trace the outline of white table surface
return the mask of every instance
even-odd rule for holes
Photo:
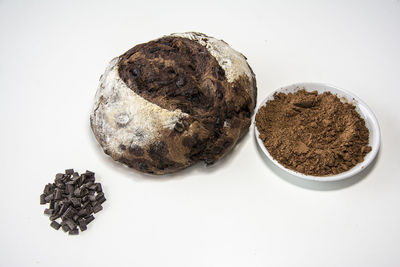
[[[212,1],[189,2],[185,1],[86,1],[0,1],[0,78],[1,168],[2,184],[0,188],[0,266],[174,266],[217,266],[400,266],[400,175],[399,152],[400,122],[399,116],[400,86],[400,0],[374,1],[228,1],[219,3]],[[353,92],[368,104],[375,113],[381,126],[382,144],[377,161],[360,175],[342,182],[328,183],[303,182],[284,174],[271,165],[258,150],[252,129],[231,154],[214,167],[208,168],[199,165],[169,176],[147,176],[115,163],[101,151],[89,127],[89,115],[99,78],[109,61],[135,45],[171,32],[198,31],[224,40],[245,55],[257,76],[259,104],[267,94],[282,86],[297,82],[315,81],[329,83]],[[38,199],[44,185],[52,180],[55,174],[67,168],[74,168],[79,171],[93,170],[103,186],[108,200],[87,231],[77,237],[51,229]]]

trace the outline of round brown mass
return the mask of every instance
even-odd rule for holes
[[[348,170],[358,163],[363,161],[365,156],[372,149],[369,145],[369,131],[364,121],[356,111],[354,105],[341,102],[338,97],[328,92],[319,95],[316,91],[308,92],[304,89],[290,94],[278,93],[274,94],[274,99],[267,102],[265,106],[261,107],[256,115],[256,126],[260,134],[260,137],[271,156],[284,166],[295,171],[308,175],[319,176],[334,175]]]
[[[223,41],[198,33],[185,33],[167,36],[136,46],[112,61],[101,80],[91,118],[91,125],[97,139],[106,153],[116,160],[141,171],[149,173],[162,174],[176,171],[200,161],[212,164],[229,152],[250,127],[251,117],[255,107],[257,94],[255,77],[244,56],[231,48]],[[126,93],[124,86],[131,91]],[[143,114],[148,114],[149,119]]]

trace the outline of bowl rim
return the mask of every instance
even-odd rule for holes
[[[323,182],[336,181],[349,178],[359,173],[372,163],[378,153],[380,146],[380,142],[381,136],[379,124],[374,113],[372,111],[367,104],[354,94],[348,91],[330,84],[317,82],[300,82],[281,87],[266,96],[263,101],[259,104],[255,112],[256,115],[260,108],[266,105],[266,101],[273,99],[273,95],[278,92],[282,92],[290,90],[289,88],[294,87],[294,91],[300,90],[304,88],[308,91],[307,86],[320,87],[324,87],[320,89],[324,91],[329,91],[333,94],[338,95],[334,91],[338,92],[343,96],[337,96],[342,99],[344,97],[347,101],[352,102],[355,106],[363,108],[366,112],[371,123],[371,129],[367,126],[370,132],[370,138],[372,131],[375,137],[372,144],[369,139],[369,144],[371,147],[371,151],[365,156],[364,160],[347,171],[335,175],[321,176],[317,176],[307,175],[287,168],[274,159],[270,154],[259,137],[259,132],[257,128],[255,118],[254,119],[254,129],[255,137],[259,146],[263,152],[277,167],[294,176],[307,180]],[[365,120],[367,119],[364,115],[357,111]]]

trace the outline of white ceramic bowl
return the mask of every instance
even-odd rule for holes
[[[346,91],[333,86],[321,83],[298,83],[283,87],[275,91],[268,96],[264,100],[259,106],[256,111],[256,114],[260,108],[260,107],[265,106],[267,101],[274,99],[274,93],[279,92],[287,93],[296,91],[304,88],[308,91],[318,91],[318,93],[322,93],[328,91],[342,99],[356,106],[356,110],[365,121],[366,126],[369,130],[369,144],[372,149],[365,157],[363,162],[359,163],[355,166],[347,171],[339,174],[327,176],[316,176],[306,175],[286,168],[273,158],[265,147],[262,141],[259,137],[259,132],[254,122],[254,124],[256,139],[259,146],[266,156],[277,166],[287,172],[293,175],[307,180],[322,181],[335,181],[348,178],[360,172],[370,164],[377,155],[380,145],[380,130],[379,125],[375,116],[369,107],[360,99],[356,96]]]

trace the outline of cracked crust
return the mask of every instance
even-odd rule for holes
[[[140,171],[157,174],[174,172],[200,161],[212,164],[228,153],[248,130],[256,103],[256,84],[255,77],[244,56],[231,48],[225,42],[197,33],[183,33],[163,37],[134,47],[119,57],[112,60],[101,79],[91,117],[91,127],[103,150],[114,159]]]

